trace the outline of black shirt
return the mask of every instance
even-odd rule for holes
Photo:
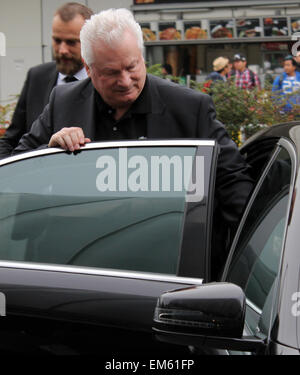
[[[102,98],[98,92],[94,89],[94,95],[96,103],[96,110],[95,117],[97,122],[96,137],[96,141],[107,140],[130,139],[139,139],[147,137],[147,130],[146,117],[147,113],[151,112],[151,98],[150,98],[147,78],[144,87],[137,100],[133,103],[129,109],[119,120],[115,120],[114,117],[115,109],[111,108]]]

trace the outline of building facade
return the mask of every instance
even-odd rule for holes
[[[260,75],[263,82],[266,73],[274,76],[282,71],[282,62],[284,57],[291,52],[291,48],[298,41],[297,34],[300,30],[300,1],[278,0],[253,0],[227,1],[223,0],[209,1],[182,1],[178,2],[165,0],[136,0],[132,8],[143,29],[146,46],[146,59],[150,65],[161,62],[169,63],[172,67],[174,74],[183,77],[187,75],[205,77],[212,69],[212,61],[219,56],[233,57],[235,53],[243,53],[247,57],[248,65]]]
[[[146,48],[145,59],[149,65],[157,63],[168,63],[172,66],[174,75],[185,77],[191,76],[201,81],[211,69],[214,58],[221,56],[232,58],[235,53],[242,53],[246,55],[250,66],[260,74],[263,81],[266,72],[276,75],[282,70],[282,61],[285,55],[291,52],[291,48],[297,41],[297,32],[300,32],[300,0],[216,0],[206,1],[136,0],[78,0],[96,12],[113,7],[125,7],[132,10],[143,29]],[[51,43],[51,23],[55,9],[67,1],[61,0],[0,0],[0,32],[6,37],[6,56],[0,56],[0,102],[6,101],[20,92],[28,69],[32,66],[52,60]]]

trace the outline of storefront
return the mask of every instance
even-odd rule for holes
[[[244,53],[247,57],[248,65],[260,75],[263,82],[266,72],[274,76],[282,71],[282,59],[291,52],[291,47],[297,40],[295,33],[300,32],[300,2],[284,0],[284,6],[282,1],[274,0],[249,1],[245,0],[235,1],[218,0],[214,1],[182,1],[178,2],[165,0],[136,0],[133,9],[136,18],[142,26],[146,48],[146,59],[149,65],[160,63],[169,63],[173,69],[173,74],[184,77],[191,76],[201,81],[212,68],[212,61],[219,56],[225,56],[232,58],[235,53]]]

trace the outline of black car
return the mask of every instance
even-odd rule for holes
[[[231,247],[221,278],[217,280],[211,279],[213,270],[211,238],[214,234],[213,209],[215,172],[218,153],[217,145],[211,140],[152,140],[92,143],[73,154],[59,149],[40,150],[4,159],[0,163],[0,315],[1,329],[0,351],[12,353],[56,354],[139,355],[164,358],[169,355],[186,358],[204,353],[225,354],[299,354],[299,328],[300,302],[299,276],[300,262],[297,243],[300,209],[297,174],[299,168],[300,122],[271,126],[246,142],[241,151],[251,165],[255,186]]]

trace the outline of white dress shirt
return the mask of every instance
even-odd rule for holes
[[[88,76],[85,68],[83,68],[75,74],[73,75],[79,80],[81,80],[87,78]],[[65,79],[66,75],[59,72],[56,85],[58,85],[65,84],[64,77]]]

